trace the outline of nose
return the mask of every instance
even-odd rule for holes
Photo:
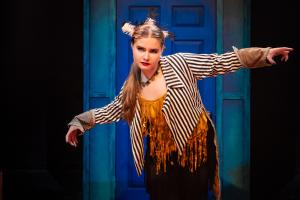
[[[150,60],[149,59],[149,52],[146,51],[144,54],[143,59],[146,61]]]

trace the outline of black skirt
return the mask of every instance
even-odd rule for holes
[[[173,153],[170,157],[170,161],[167,164],[167,169],[165,173],[163,169],[157,175],[156,169],[155,162],[150,155],[149,148],[149,138],[147,138],[147,149],[145,159],[145,180],[146,188],[151,200],[207,200],[209,193],[209,180],[213,175],[214,169],[212,169],[216,161],[215,152],[215,146],[213,142],[214,136],[213,130],[209,122],[209,127],[207,135],[207,147],[208,149],[207,162],[198,168],[195,172],[190,172],[189,167],[182,167],[177,161],[177,153]]]

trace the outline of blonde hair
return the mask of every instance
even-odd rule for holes
[[[140,81],[140,70],[138,66],[134,63],[133,63],[125,85],[123,91],[123,97],[122,101],[123,105],[123,110],[122,117],[130,123],[132,122],[134,116],[136,104],[137,97],[141,88]],[[161,29],[161,28],[157,26],[155,20],[151,18],[147,18],[142,24],[138,25],[134,25],[128,22],[124,23],[122,27],[122,31],[130,36],[131,36],[131,44],[133,45],[137,39],[149,37],[156,38],[161,41],[161,46],[164,47],[165,38],[170,36],[170,33]]]

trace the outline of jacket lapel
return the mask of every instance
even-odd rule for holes
[[[160,60],[162,71],[163,72],[166,83],[168,89],[171,88],[177,88],[184,87],[184,85],[182,81],[179,77],[175,72],[174,70],[168,61],[166,57],[162,57]],[[173,67],[175,67],[174,65]]]
[[[135,115],[133,119],[132,123],[130,127],[130,132],[132,147],[132,151],[134,159],[135,166],[139,175],[141,175],[143,167],[144,167],[144,154],[143,137],[141,131],[141,130],[140,108],[139,103],[137,99],[136,106]],[[163,107],[163,112],[165,113],[165,117],[166,121],[170,127],[171,131],[174,131],[171,129],[174,129],[170,125],[170,119],[168,114],[169,112],[169,107],[171,104],[171,98],[173,98],[171,94],[173,89],[178,89],[184,87],[184,85],[182,81],[176,73],[168,61],[166,57],[162,57],[160,60],[162,71],[166,82],[167,90],[167,94]],[[172,66],[175,67],[177,66]]]

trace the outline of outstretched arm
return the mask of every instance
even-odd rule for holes
[[[269,50],[265,51],[262,51],[263,48],[255,47],[246,48],[238,49],[234,47],[234,50],[238,57],[242,65],[246,67],[253,68],[268,66],[276,64],[274,60],[275,57],[280,56],[282,61],[287,61],[289,56],[289,53],[294,49],[287,47],[286,47],[266,48]]]
[[[267,48],[253,47],[237,49],[238,48],[233,47],[234,51],[221,54],[201,54],[185,53],[181,53],[185,61],[189,67],[193,74],[196,79],[201,79],[227,73],[229,72],[233,72],[243,67],[253,68],[269,66],[275,64],[274,57],[278,56],[282,56],[282,61],[287,61],[289,53],[294,49],[286,47],[271,48],[269,47]]]
[[[68,131],[65,137],[66,142],[70,144],[71,145],[76,147],[78,143],[77,137],[82,134],[86,131],[90,129],[96,124],[102,124],[115,122],[119,120],[120,120],[122,111],[122,94],[123,88],[122,88],[118,96],[115,97],[114,101],[113,101],[109,104],[101,108],[92,109],[75,116],[68,125],[69,127]]]

